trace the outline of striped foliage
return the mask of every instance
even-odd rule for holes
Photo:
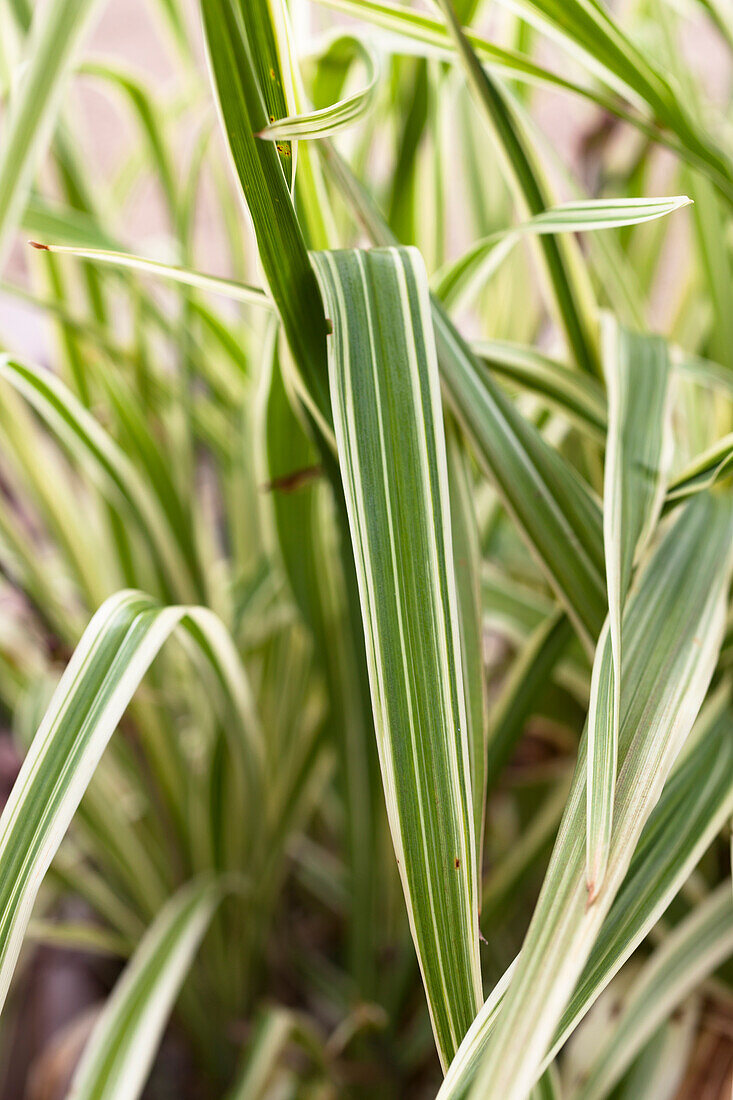
[[[607,317],[604,322],[604,362],[608,395],[608,428],[604,474],[604,541],[609,614],[598,642],[593,667],[588,725],[587,846],[587,875],[589,903],[594,902],[603,884],[611,839],[613,804],[616,779],[621,695],[622,619],[634,558],[654,528],[664,500],[665,470],[670,444],[667,399],[669,365],[666,347],[662,340],[629,332]]]
[[[314,261],[334,331],[329,343],[329,369],[335,428],[359,583],[373,705],[384,788],[395,850],[440,1058],[447,1067],[473,1017],[481,998],[478,949],[476,864],[469,753],[450,521],[446,452],[425,270],[415,252],[390,249],[316,254]]]
[[[137,1100],[143,1089],[170,1013],[193,958],[207,930],[220,895],[220,889],[210,881],[192,883],[180,889],[161,911],[132,956],[96,1021],[72,1080],[68,1094],[69,1100]]]
[[[579,1100],[598,1100],[607,1095],[658,1027],[704,979],[733,954],[733,899],[730,880],[723,882],[719,887],[674,928],[644,966],[624,1000],[621,1014],[613,1033],[598,1052],[586,1080],[576,1094]]]
[[[733,738],[733,720],[727,706],[705,721],[696,745],[675,769],[643,831],[621,889],[601,927],[579,980],[556,1028],[543,1065],[553,1060],[594,1002],[666,910],[733,809]],[[455,1098],[467,1096],[498,1018],[501,1004],[520,960],[515,960],[482,1006],[446,1076],[438,1096]]]
[[[626,614],[626,643],[622,657],[619,763],[614,809],[614,826],[604,891],[588,908],[585,880],[586,741],[581,748],[575,778],[545,881],[510,987],[487,1041],[473,1090],[474,1095],[521,1097],[531,1087],[555,1029],[628,868],[641,833],[705,695],[720,647],[730,563],[731,512],[728,503],[698,496],[667,534],[648,564]]]
[[[731,932],[728,832],[733,809],[731,553],[733,144],[726,111],[733,42],[724,0],[613,5],[590,0],[436,0],[424,6],[385,0],[200,0],[149,0],[118,35],[123,0],[9,0],[0,6],[0,780],[12,792],[0,820],[0,1061],[3,1080],[41,1089],[60,1058],[77,1100],[185,1091],[240,1100],[350,1093],[511,1100],[663,1098],[689,1081],[710,1013],[728,1014]],[[32,958],[42,944],[108,983],[107,1002],[71,1006],[49,1043],[25,1023],[45,1006],[46,957]],[[113,158],[96,132],[100,116],[115,138]],[[154,57],[169,79],[138,62]]]
[[[0,864],[3,868],[0,935],[0,1000],[5,999],[38,890],[108,742],[143,675],[172,631],[180,624],[214,668],[217,679],[229,689],[240,722],[231,739],[236,754],[247,771],[251,793],[256,793],[262,748],[258,730],[253,724],[246,679],[230,640],[211,612],[204,609],[162,608],[143,594],[126,591],[108,600],[92,619],[57,687],[0,819]]]
[[[366,71],[366,77],[363,88],[326,107],[303,114],[276,119],[265,126],[258,137],[275,141],[321,138],[331,136],[361,120],[370,109],[374,100],[380,73],[378,61],[374,51],[366,47],[358,38],[344,36],[329,44],[328,56],[340,56],[347,50],[361,60]]]
[[[22,213],[30,189],[37,164],[50,138],[64,88],[64,82],[76,49],[99,5],[93,0],[55,0],[36,9],[28,40],[28,59],[20,86],[13,98],[9,116],[4,120],[2,165],[0,169],[0,269],[4,266],[10,241],[10,234]]]

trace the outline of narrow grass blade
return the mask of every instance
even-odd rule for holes
[[[605,441],[607,426],[607,413],[605,395],[598,381],[538,352],[535,348],[502,341],[475,341],[471,346],[472,352],[488,369],[490,375],[504,378],[511,383],[543,398],[555,410],[561,413],[599,442]]]
[[[502,908],[521,888],[524,877],[544,855],[548,856],[564,810],[570,780],[566,782],[560,781],[538,808],[531,822],[505,856],[490,869],[484,884],[481,912],[482,927],[490,934],[493,919],[501,913]]]
[[[110,251],[118,250],[118,243],[98,223],[89,213],[74,208],[64,203],[51,200],[32,194],[29,198],[23,214],[20,223],[26,233],[40,240],[51,239],[65,245]]]
[[[52,0],[36,7],[27,46],[27,64],[18,94],[13,97],[10,111],[3,128],[3,153],[0,168],[0,270],[4,263],[11,233],[23,211],[37,162],[50,138],[71,60],[98,4],[93,0]]]
[[[196,289],[218,294],[246,304],[258,306],[269,310],[273,308],[272,301],[263,290],[225,278],[203,274],[187,268],[172,265],[123,252],[53,244],[31,241],[34,248],[54,254],[69,255],[98,264],[133,270],[145,275],[149,275]]]
[[[282,94],[273,99],[283,78],[272,55],[273,35],[267,0],[207,0],[202,11],[210,67],[224,130],[234,166],[254,226],[259,258],[297,367],[305,383],[312,408],[326,428],[330,421],[326,356],[327,325],[319,290],[290,197],[290,176],[286,177],[276,144],[254,137],[271,121],[267,111],[283,101]],[[286,142],[282,150],[283,159],[291,159],[291,151]],[[273,120],[278,111],[272,108]]]
[[[638,1056],[633,1065],[625,1075],[614,1096],[614,1100],[636,1100],[640,1097],[650,1100],[673,1100],[678,1094],[691,1058],[700,1023],[699,998],[691,997],[671,1019],[660,1027]]]
[[[658,519],[664,497],[664,485],[671,443],[667,413],[667,400],[670,365],[665,342],[660,338],[634,333],[617,324],[610,315],[604,315],[604,360],[608,397],[608,433],[604,488],[604,534],[611,629],[619,663],[621,619],[635,558],[645,545]]]
[[[707,690],[721,644],[730,571],[732,517],[730,502],[697,496],[669,531],[649,563],[625,615],[625,642],[622,663],[618,778],[614,808],[614,826],[604,889],[591,907],[586,906],[585,866],[587,738],[583,740],[568,806],[513,981],[487,1048],[472,1094],[488,1100],[524,1097],[533,1083],[555,1029],[631,861],[644,824],[651,813]]]
[[[432,297],[432,317],[441,376],[448,401],[474,449],[475,454],[495,484],[504,503],[589,650],[595,644],[606,614],[601,509],[587,485],[555,449],[551,448],[481,367],[437,300]],[[326,144],[324,153],[333,177],[358,218],[376,243],[391,244],[395,240],[372,200],[333,149]]]
[[[465,71],[467,81],[479,108],[489,124],[505,160],[508,175],[519,200],[530,217],[545,213],[552,204],[549,198],[548,188],[529,138],[524,121],[508,93],[481,65],[456,16],[452,0],[434,0],[446,19],[448,28]],[[558,316],[570,349],[579,368],[595,375],[600,375],[597,334],[595,328],[593,295],[587,275],[573,241],[546,235],[539,238]]]
[[[470,769],[450,522],[445,442],[426,276],[419,254],[412,250],[381,249],[315,254],[314,261],[334,329],[328,351],[334,421],[358,576],[377,737],[390,825],[415,945],[422,972],[438,1050],[444,1066],[448,1065],[481,1002],[477,915],[478,907]]]
[[[433,303],[433,320],[441,372],[448,399],[472,443],[478,458],[493,480],[508,511],[569,614],[585,645],[592,645],[600,632],[606,608],[603,574],[602,521],[599,507],[585,482],[539,434],[474,359],[472,353],[438,305]]]
[[[415,52],[419,47],[427,57],[435,56],[449,60],[455,55],[452,41],[444,22],[426,12],[386,0],[317,0],[320,4],[378,27],[391,35],[406,39],[406,52]],[[595,87],[583,85],[549,69],[523,53],[498,44],[464,27],[467,38],[483,63],[510,78],[540,84],[547,84],[591,100],[613,114],[628,115],[619,99]],[[397,39],[394,49],[399,49],[400,43]],[[643,122],[632,116],[631,122]]]
[[[651,112],[657,125],[668,129],[674,133],[694,161],[707,172],[730,202],[733,197],[733,181],[730,158],[723,152],[691,113],[660,65],[656,64],[649,51],[644,51],[626,35],[608,10],[600,4],[585,0],[519,0],[519,7],[523,16],[565,43],[574,55],[580,54],[588,67],[632,102],[645,105]]]
[[[490,235],[476,242],[456,260],[447,265],[437,273],[433,282],[434,293],[447,305],[453,304],[471,288],[486,281],[513,246],[526,236],[592,231],[641,224],[666,216],[690,204],[691,200],[686,196],[672,196],[668,198],[597,200],[582,200],[556,205],[536,215],[525,222]]]
[[[487,706],[483,656],[483,638],[480,599],[480,549],[468,456],[455,423],[447,428],[447,452],[453,550],[455,566],[463,676],[467,713],[467,735],[469,750],[478,882],[481,878],[487,778],[486,763],[487,741]]]
[[[108,742],[146,670],[178,623],[213,669],[216,679],[230,690],[239,724],[232,726],[232,744],[251,776],[251,791],[256,792],[262,749],[259,731],[253,724],[246,678],[230,638],[213,614],[202,608],[162,607],[140,592],[123,592],[106,601],[91,621],[61,679],[27,755],[0,820],[0,1008],[4,1001],[38,890]]]
[[[363,118],[372,107],[380,75],[378,60],[375,52],[360,40],[352,36],[342,36],[331,44],[331,48],[341,52],[348,47],[353,54],[361,60],[366,71],[366,79],[364,87],[329,106],[303,114],[281,118],[270,123],[256,136],[273,141],[315,139],[331,136],[351,126]]]
[[[557,663],[573,636],[570,622],[562,611],[557,611],[540,624],[522,647],[514,661],[490,712],[487,753],[487,781],[490,788],[496,784],[510,759],[540,694],[546,686]]]
[[[592,905],[603,885],[611,837],[618,746],[622,648],[622,618],[635,556],[655,526],[664,500],[664,487],[671,442],[667,409],[669,362],[666,345],[662,339],[630,332],[606,314],[603,323],[603,360],[608,392],[608,431],[604,472],[604,538],[609,617],[598,642],[593,669],[588,724],[587,864],[588,902]]]
[[[730,475],[733,468],[733,433],[730,433],[694,459],[668,484],[665,503],[668,507],[713,486],[715,482]]]
[[[733,721],[726,709],[710,726],[667,783],[658,804],[645,827],[622,888],[602,926],[576,988],[557,1027],[543,1066],[552,1061],[593,1003],[666,910],[733,810]],[[517,965],[515,961],[482,1007],[447,1074],[439,1095],[440,1100],[455,1099],[467,1096],[498,1017],[500,1004]]]
[[[601,1100],[606,1097],[658,1027],[705,978],[733,954],[733,900],[730,878],[722,884],[673,929],[643,967],[624,1000],[620,1016],[616,1020],[609,1036],[597,1052],[587,1079],[575,1095],[576,1100]]]
[[[255,1024],[252,1039],[248,1046],[246,1060],[234,1085],[226,1096],[226,1100],[264,1100],[282,1084],[281,1071],[288,1058],[289,1048],[296,1047],[320,1061],[323,1057],[322,1041],[317,1033],[311,1029],[308,1019],[289,1009],[273,1004],[262,1010]]]
[[[143,1089],[170,1013],[219,900],[220,890],[214,881],[202,880],[186,885],[168,902],[146,933],[118,981],[90,1035],[68,1091],[68,1100],[137,1100]]]
[[[530,1100],[561,1100],[562,1096],[562,1092],[559,1073],[556,1066],[552,1064],[533,1088]]]
[[[323,670],[329,697],[327,730],[338,750],[343,790],[350,870],[348,954],[353,975],[363,998],[371,997],[375,975],[374,953],[378,937],[374,924],[376,882],[370,842],[377,816],[381,827],[381,786],[376,759],[365,664],[358,646],[361,641],[361,620],[357,596],[349,608],[341,553],[351,554],[350,547],[335,546],[333,523],[328,521],[327,490],[317,476],[294,492],[273,491],[270,495],[274,530],[279,556],[295,600],[314,638],[314,657]],[[271,485],[276,486],[299,471],[318,472],[318,454],[289,403],[276,346],[272,348],[263,370],[263,411],[267,473]]]

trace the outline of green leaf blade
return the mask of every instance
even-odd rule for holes
[[[329,349],[333,412],[361,596],[373,704],[389,819],[412,930],[441,1059],[447,1066],[482,1000],[478,954],[477,889],[471,787],[448,500],[446,453],[425,271],[418,254],[411,250],[380,249],[371,251],[315,254],[314,261],[334,327]]]
[[[620,715],[622,640],[622,620],[634,559],[656,524],[664,499],[666,470],[671,442],[667,412],[669,358],[664,340],[629,331],[606,314],[603,325],[603,359],[608,391],[608,427],[604,479],[604,538],[609,615],[597,647],[592,676],[588,731],[587,844],[588,901],[592,905],[603,885],[611,841]]]
[[[730,568],[731,510],[729,502],[699,496],[670,530],[649,563],[627,613],[627,631],[623,657],[618,779],[614,809],[614,826],[605,887],[593,906],[587,907],[585,876],[585,818],[587,761],[583,744],[569,801],[539,901],[506,999],[503,1005],[472,1094],[476,1096],[520,1098],[533,1083],[553,1033],[630,862],[645,820],[649,816],[707,690],[721,641]]]
[[[206,932],[220,896],[220,890],[214,881],[205,878],[182,887],[161,911],[146,933],[122,974],[96,1022],[73,1077],[67,1100],[137,1100],[144,1086],[171,1010],[195,954]]]

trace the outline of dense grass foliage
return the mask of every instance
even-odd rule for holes
[[[0,0],[0,302],[33,317],[36,360],[17,321],[0,333],[0,761],[9,778],[0,840],[0,1095],[98,1100],[395,1097],[485,1100],[688,1100],[729,1096],[733,1063],[733,899],[729,836],[733,805],[733,494],[732,23],[726,0],[522,0],[507,6],[474,0],[199,0],[145,0],[150,34],[174,73],[167,85],[92,48],[105,0]],[[63,958],[84,989],[49,1038],[29,1037],[29,1017],[48,994],[43,960]],[[96,159],[74,96],[104,93],[124,128],[114,172]],[[155,194],[157,233],[131,232],[130,215]]]

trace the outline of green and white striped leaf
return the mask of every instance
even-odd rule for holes
[[[487,706],[483,659],[480,584],[480,547],[472,490],[470,464],[458,428],[450,423],[447,427],[447,453],[452,532],[465,698],[476,848],[477,875],[480,882],[483,862],[483,840],[487,782],[486,758],[487,748]]]
[[[252,710],[247,680],[232,642],[217,617],[204,608],[162,607],[142,593],[126,591],[108,599],[91,620],[59,683],[24,762],[0,820],[0,1008],[5,999],[37,893],[108,742],[144,674],[171,632],[180,624],[231,698],[237,721],[230,724],[234,766],[245,769],[251,797],[256,794],[260,780],[263,741]]]
[[[614,806],[614,823],[605,887],[593,906],[587,907],[585,866],[587,737],[583,739],[568,805],[513,981],[487,1045],[472,1094],[487,1099],[517,1100],[524,1097],[536,1078],[552,1036],[631,861],[644,824],[651,813],[705,695],[722,639],[730,565],[733,518],[730,502],[699,495],[670,529],[647,566],[626,613],[622,664],[618,778]]]
[[[320,4],[369,23],[385,31],[388,37],[386,44],[397,51],[450,60],[454,57],[453,43],[444,22],[427,12],[388,0],[317,0]],[[610,113],[627,119],[635,125],[643,127],[643,119],[625,110],[621,101],[598,87],[582,85],[550,69],[519,51],[505,47],[467,28],[464,32],[483,64],[513,79],[552,86],[591,100]]]
[[[548,1068],[534,1087],[531,1094],[530,1100],[561,1100],[562,1096],[562,1092],[559,1072],[554,1064]]]
[[[609,615],[597,645],[593,669],[588,724],[587,850],[588,902],[592,905],[603,884],[610,846],[617,763],[622,647],[622,618],[635,555],[642,549],[656,523],[662,508],[671,441],[667,407],[669,360],[665,342],[659,338],[634,333],[617,324],[610,315],[603,316],[603,361],[608,391],[608,429],[604,474],[604,538]]]
[[[607,426],[607,413],[605,396],[602,386],[597,380],[539,352],[533,347],[496,340],[474,341],[470,347],[474,355],[493,377],[498,375],[518,387],[541,397],[553,410],[558,411],[598,442],[605,441]]]
[[[634,333],[620,325],[607,313],[604,317],[604,361],[608,398],[608,430],[604,483],[604,538],[611,633],[616,651],[615,664],[619,663],[621,621],[634,561],[647,542],[658,520],[664,497],[664,484],[671,451],[670,427],[667,416],[669,359],[665,342],[660,338]]]
[[[359,39],[349,35],[340,37],[331,43],[326,55],[330,52],[340,55],[346,50],[362,61],[367,76],[364,87],[329,106],[298,115],[283,117],[270,123],[256,136],[273,141],[315,139],[331,136],[353,125],[364,117],[371,108],[374,101],[380,75],[379,63],[375,52]]]
[[[446,305],[451,306],[479,284],[483,285],[494,272],[514,245],[526,236],[599,230],[641,224],[667,215],[690,204],[691,200],[686,196],[672,196],[668,198],[598,200],[581,200],[559,204],[536,215],[523,223],[481,239],[456,260],[451,262],[438,272],[433,281],[433,290]]]
[[[668,507],[706,489],[710,488],[719,480],[730,475],[733,468],[733,433],[725,436],[704,452],[692,460],[667,486],[666,503]]]
[[[575,1100],[603,1100],[609,1093],[659,1026],[696,988],[700,983],[733,954],[733,898],[730,879],[725,881],[676,926],[642,968],[624,1000],[620,1016],[614,1020],[614,1025],[605,1043],[601,1044],[583,1086],[574,1094]]]
[[[221,893],[215,881],[205,879],[183,886],[165,906],[147,931],[118,981],[95,1024],[73,1077],[67,1100],[137,1100],[143,1090],[170,1014],[193,959],[207,930]]]
[[[674,771],[643,832],[625,880],[603,924],[578,983],[558,1025],[542,1066],[552,1061],[595,1001],[662,915],[733,811],[733,721],[727,709],[713,717],[688,755]],[[498,1017],[498,1007],[518,963],[516,959],[479,1012],[448,1072],[439,1094],[440,1100],[466,1097]]]
[[[650,51],[645,51],[624,32],[607,8],[590,0],[503,0],[519,8],[523,17],[564,44],[574,56],[580,55],[589,70],[599,76],[611,88],[615,88],[628,100],[651,112],[657,133],[666,129],[674,134],[690,161],[703,168],[729,202],[733,199],[733,179],[730,156],[699,125],[678,91],[678,82],[672,81]]]
[[[282,162],[292,162],[292,151],[286,142],[279,153],[274,143],[254,137],[271,121],[267,114],[281,115],[285,99],[282,86],[283,75],[277,59],[269,0],[209,0],[201,6],[212,80],[232,161],[254,228],[260,260],[269,291],[279,313],[295,364],[304,382],[311,408],[327,433],[330,417],[326,363],[327,324],[318,287],[291,200],[290,171]]]
[[[494,482],[507,509],[587,646],[592,645],[602,626],[606,604],[603,577],[602,520],[598,503],[581,477],[542,437],[479,365],[466,344],[437,303],[433,301],[433,320],[441,373],[449,401],[475,449],[475,453]]]
[[[447,397],[478,458],[496,486],[504,504],[570,616],[573,623],[588,649],[595,644],[606,614],[601,509],[587,484],[556,450],[549,445],[482,368],[435,297],[431,297],[432,318],[442,382]],[[327,148],[327,163],[336,182],[370,236],[377,244],[393,244],[394,238],[373,201],[332,148]]]
[[[99,4],[94,0],[50,0],[44,4],[36,5],[27,44],[27,62],[17,94],[12,97],[10,111],[4,121],[2,137],[2,159],[0,163],[0,270],[4,263],[12,232],[23,211],[37,163],[50,139],[68,71],[75,52]]]
[[[334,421],[360,592],[372,699],[390,827],[439,1054],[447,1067],[482,1000],[478,945],[478,904],[470,767],[451,532],[446,453],[426,272],[415,250],[379,249],[314,254],[314,262],[334,330],[329,342],[329,370]]]
[[[531,218],[545,213],[552,205],[548,181],[539,162],[521,110],[508,91],[482,66],[457,17],[452,0],[435,0],[436,5],[443,14],[470,89],[499,149],[508,180],[524,213]],[[600,375],[600,366],[593,291],[581,257],[574,240],[542,234],[539,239],[554,305],[569,348],[579,368],[593,375]]]
[[[271,300],[263,290],[225,278],[203,274],[188,268],[168,264],[124,252],[54,244],[32,241],[31,245],[35,248],[55,254],[68,255],[102,265],[131,270],[207,292],[215,293],[249,305],[253,305],[270,310],[274,308]]]

